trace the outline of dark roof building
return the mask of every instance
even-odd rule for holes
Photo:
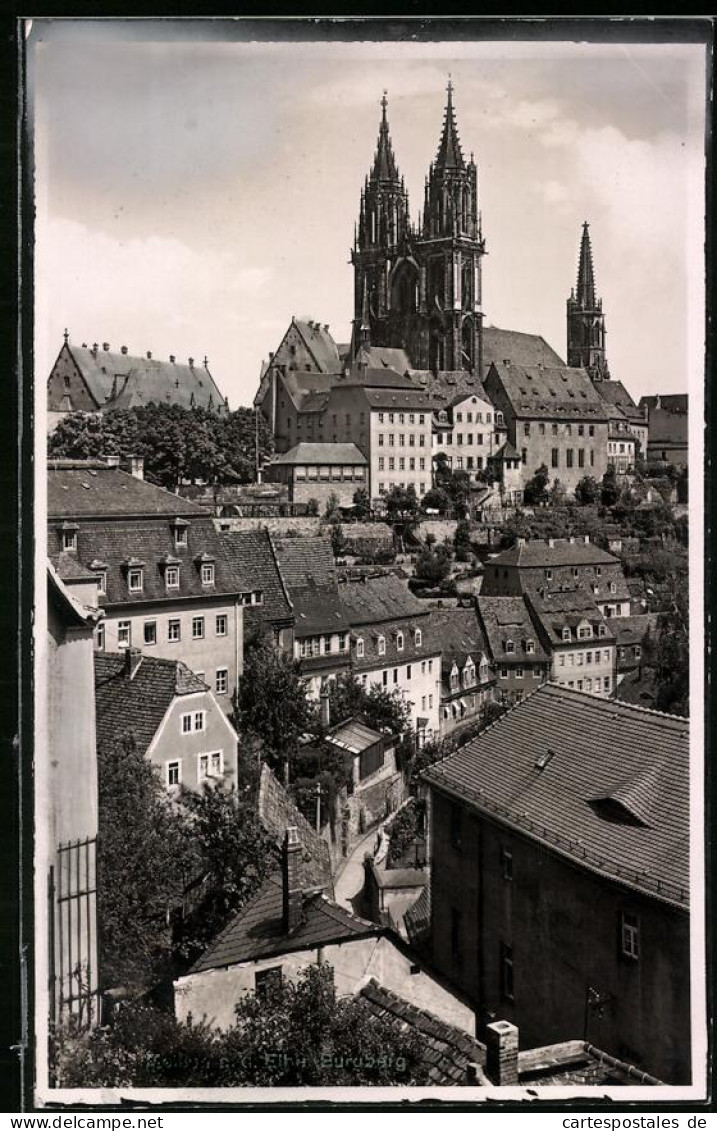
[[[118,351],[111,351],[108,342],[101,346],[71,345],[67,336],[48,379],[48,409],[51,414],[64,414],[75,411],[100,412],[144,406],[151,403],[176,405],[186,408],[202,408],[224,414],[229,410],[226,398],[221,394],[209,370],[207,360],[197,364],[190,358],[187,364],[178,363],[173,355],[167,361],[156,359],[149,352],[143,357],[131,355],[124,346]]]
[[[365,466],[367,462],[366,458],[353,443],[331,443],[301,442],[287,452],[272,457],[271,465],[354,465]]]
[[[343,633],[347,631],[348,625],[339,596],[338,579],[330,539],[326,538],[287,538],[275,540],[275,549],[282,578],[293,604],[295,616],[295,632],[297,640],[325,633]]]
[[[171,516],[208,516],[208,511],[196,503],[147,482],[139,476],[130,474],[102,460],[78,460],[61,459],[48,461],[47,496],[47,519],[98,519],[103,521],[119,518],[147,517],[160,515]]]
[[[441,733],[445,736],[476,721],[486,700],[492,697],[496,676],[492,662],[488,640],[479,622],[475,608],[431,608],[429,619],[431,639],[441,642]]]
[[[689,723],[683,719],[546,684],[473,740],[425,771],[432,794],[432,954],[439,970],[482,1005],[519,1025],[529,1047],[570,1040],[576,1031],[607,1053],[672,1083],[687,1083],[690,1069],[689,954],[690,815],[689,810]],[[468,876],[467,862],[478,862],[475,876]],[[489,913],[478,914],[478,898]]]
[[[226,558],[230,561],[243,592],[261,593],[261,601],[247,604],[244,608],[244,641],[259,632],[269,631],[284,650],[292,651],[291,640],[294,621],[294,610],[280,570],[275,548],[268,530],[259,529],[248,531],[222,531],[220,538]]]

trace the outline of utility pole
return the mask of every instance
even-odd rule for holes
[[[321,797],[325,792],[322,788],[321,784],[317,780],[316,789],[316,816],[315,820],[316,826],[316,831],[320,836],[321,826]]]

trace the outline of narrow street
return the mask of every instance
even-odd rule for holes
[[[372,851],[378,835],[378,827],[375,827],[362,837],[350,854],[342,871],[335,881],[334,894],[335,902],[349,910],[354,911],[353,901],[363,888],[364,880],[364,870],[363,863],[366,853]]]

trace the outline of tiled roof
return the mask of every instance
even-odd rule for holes
[[[125,655],[95,652],[94,656],[95,669],[96,719],[98,746],[109,746],[126,734],[132,734],[141,754],[147,750],[168,708],[177,696],[208,691],[207,685],[180,661],[167,660],[143,656],[132,680],[125,673]]]
[[[194,973],[221,968],[252,960],[314,948],[318,946],[375,936],[382,933],[381,928],[357,917],[320,894],[304,895],[302,921],[289,937],[284,927],[282,882],[280,874],[275,874],[265,881],[259,892],[231,921],[193,966],[190,973]]]
[[[101,518],[165,515],[207,515],[207,511],[197,504],[138,478],[98,461],[48,460],[47,514],[49,518],[76,518],[96,516]]]
[[[259,818],[266,831],[275,839],[278,847],[282,844],[288,827],[298,828],[301,849],[301,881],[303,889],[320,888],[331,894],[333,890],[329,844],[311,827],[266,763],[262,763],[258,803]]]
[[[336,372],[340,367],[340,360],[338,348],[327,326],[314,321],[292,319],[320,370],[324,372]]]
[[[487,395],[480,378],[465,370],[453,371],[441,371],[434,373],[429,370],[410,370],[410,375],[414,383],[424,389],[426,394],[430,399],[432,408],[437,411],[446,407],[457,399],[464,399],[468,396],[475,395],[491,403]]]
[[[519,830],[587,869],[606,875],[617,882],[682,907],[688,906],[689,866],[689,721],[608,700],[547,683],[503,716],[477,738],[424,772],[428,782],[464,799],[465,803]],[[594,803],[597,795],[638,794],[645,788],[646,774],[649,779],[649,824],[620,819],[615,806],[606,808]]]
[[[412,1032],[419,1038],[423,1059],[427,1067],[430,1082],[435,1085],[459,1085],[468,1083],[467,1070],[469,1065],[485,1065],[485,1047],[462,1030],[446,1023],[395,994],[378,983],[374,978],[359,990],[359,998],[366,1004],[372,1015],[391,1025],[398,1038]]]
[[[359,754],[373,746],[382,739],[382,735],[357,719],[353,718],[332,727],[327,740],[353,754]]]
[[[593,383],[595,388],[602,400],[620,409],[629,420],[640,422],[647,425],[647,420],[622,383],[618,380],[611,379]]]
[[[487,639],[480,625],[474,608],[449,607],[449,608],[431,608],[429,615],[429,630],[432,639],[440,642],[444,663],[452,664],[455,659],[462,666],[469,654],[477,666],[483,653],[488,657],[489,649]]]
[[[397,373],[404,374],[410,367],[410,361],[407,353],[404,349],[375,346],[362,346],[358,353],[358,359],[365,359],[370,368],[379,369],[383,367],[392,369]]]
[[[641,397],[639,407],[642,408],[646,406],[650,412],[655,409],[661,409],[666,412],[678,415],[687,415],[688,411],[688,394],[656,394]]]
[[[280,380],[286,392],[297,409],[301,409],[307,398],[320,394],[326,397],[328,392],[339,377],[338,372],[328,374],[312,372],[290,370],[281,373]]]
[[[262,605],[248,605],[243,608],[245,638],[252,627],[263,627],[267,625],[286,625],[292,623],[294,615],[282,579],[269,532],[265,530],[252,530],[248,531],[223,532],[219,535],[226,559],[232,563],[234,575],[243,592],[262,591]]]
[[[340,378],[335,382],[335,386],[342,387],[359,386],[364,388],[407,390],[415,389],[415,385],[409,377],[390,368],[381,368],[369,367],[365,369],[353,369],[348,377]]]
[[[430,933],[431,911],[431,885],[429,881],[425,886],[417,900],[405,911],[404,922],[410,945],[414,947],[419,947],[427,941]]]
[[[274,543],[281,574],[294,607],[295,621],[295,633],[298,638],[324,633],[347,631],[348,625],[339,596],[337,574],[330,540],[326,538],[279,538]]]
[[[548,367],[498,363],[490,369],[491,381],[495,375],[511,405],[513,413],[518,417],[531,419],[542,416],[550,419],[583,420],[595,422],[607,421],[608,416],[605,404],[598,395],[586,371],[582,368],[562,366]]]
[[[487,639],[494,662],[525,663],[539,662],[546,663],[548,658],[530,614],[526,601],[523,597],[487,597],[480,595],[475,599],[481,625]],[[514,643],[514,652],[508,652],[505,645],[510,641]],[[534,652],[527,651],[527,644],[531,640],[533,644]]]
[[[404,409],[430,412],[432,408],[431,398],[424,391],[414,387],[410,389],[389,388],[383,389],[366,387],[363,392],[371,408],[391,410],[396,409]]]
[[[186,407],[200,407],[226,411],[225,401],[208,369],[203,364],[185,365],[174,362],[135,356],[119,352],[99,350],[94,354],[92,350],[82,346],[66,346],[79,369],[93,397],[100,408],[118,408],[151,403],[174,404]]]
[[[503,444],[498,447],[492,454],[487,457],[489,461],[495,460],[499,461],[507,459],[516,460],[520,460],[520,455],[510,441],[506,440]]]
[[[354,443],[324,443],[300,442],[285,453],[272,457],[270,465],[363,465],[367,464],[366,458]]]
[[[595,604],[595,598],[584,589],[575,589],[570,591],[549,593],[542,596],[537,593],[531,593],[526,600],[543,632],[547,637],[551,646],[563,643],[563,632],[566,627],[570,630],[570,644],[579,642],[588,648],[593,642],[613,645],[615,639],[611,626],[617,618],[605,618]],[[578,641],[578,627],[586,621],[593,629],[593,636],[586,640]]]
[[[96,581],[97,575],[90,570],[84,567],[77,559],[75,554],[70,552],[61,551],[58,553],[51,553],[51,558],[58,575],[63,581],[68,580],[92,580]]]
[[[142,521],[81,522],[77,537],[77,561],[86,569],[94,561],[100,562],[106,570],[107,596],[102,598],[103,605],[138,604],[149,601],[228,595],[235,596],[244,590],[243,577],[237,574],[236,562],[224,551],[223,536],[216,531],[212,519],[202,511],[185,526],[187,543],[185,548],[176,548],[171,520],[164,518],[155,518]],[[129,592],[129,564],[132,559],[143,566],[143,586],[140,592]],[[48,553],[53,562],[57,560],[62,547],[60,528],[51,525],[48,531]],[[215,567],[215,581],[213,585],[202,585],[200,565],[202,553],[210,555]],[[165,564],[179,564],[179,588],[167,590],[165,583]]]
[[[362,625],[379,624],[417,616],[426,617],[428,610],[424,603],[416,598],[408,589],[405,583],[391,573],[381,577],[368,578],[364,581],[350,581],[342,582],[339,590],[341,602],[348,621],[352,627]],[[419,623],[416,627],[429,627]]]
[[[611,626],[615,635],[618,646],[630,645],[642,642],[648,630],[655,640],[659,622],[659,614],[647,613],[624,617],[611,618]]]
[[[542,336],[508,330],[503,330],[496,327],[488,326],[483,329],[483,338],[482,342],[483,354],[484,376],[492,363],[501,364],[506,360],[516,365],[561,367],[565,363]]]
[[[516,544],[492,558],[490,564],[498,567],[509,566],[516,566],[520,568],[545,568],[578,565],[607,564],[620,565],[619,558],[591,542],[576,539],[572,544],[568,539],[555,539],[551,547],[546,540],[530,539]]]

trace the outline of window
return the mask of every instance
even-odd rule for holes
[[[365,653],[365,649],[364,642],[363,638],[358,638],[356,642],[356,652],[357,658],[363,658]]]
[[[462,837],[462,812],[461,808],[457,803],[451,802],[450,819],[450,834],[451,846],[457,851],[461,849]]]
[[[623,955],[634,960],[638,960],[640,956],[640,944],[639,921],[636,915],[623,911],[621,914],[621,950]]]
[[[565,666],[565,655],[561,652],[558,656],[558,665],[561,666]]]
[[[551,464],[552,468],[559,468],[559,449],[555,448],[551,448]]]
[[[552,435],[557,436],[558,434],[558,425],[556,424],[552,424]]]
[[[221,668],[216,671],[215,689],[217,694],[226,694],[228,690],[228,669],[224,668]]]
[[[277,995],[281,989],[282,983],[282,966],[277,966],[255,972],[255,995],[261,1000],[265,1000],[273,997]]]
[[[404,447],[405,445],[405,434],[399,434],[399,446]]]
[[[515,670],[515,679],[523,679],[523,666],[517,666]]]
[[[388,446],[394,447],[395,443],[395,436],[392,432],[391,434],[388,434]]]
[[[501,679],[507,679],[508,677],[508,670],[506,667],[502,667],[499,674]]]
[[[378,436],[378,446],[382,447],[383,445],[384,447],[384,436],[381,432]]]
[[[224,771],[223,762],[223,751],[217,751],[217,752],[198,754],[197,779],[199,783],[209,778],[217,778],[222,776]]]
[[[642,658],[641,657],[641,644],[640,646],[639,644],[634,646],[634,655],[636,659]]]
[[[595,433],[595,430],[594,425],[589,425],[589,429],[588,429],[590,438],[591,437],[593,437]]]
[[[382,684],[384,688],[388,686],[388,672],[389,671],[385,670],[382,673]]]
[[[433,709],[433,695],[429,693],[429,709]]]
[[[409,680],[411,679],[412,673],[411,669],[411,665],[407,665],[406,670],[406,679]]]
[[[526,652],[529,654],[533,654],[535,650],[535,645],[533,639],[528,639],[526,642]]]
[[[397,634],[397,651],[404,651],[404,633],[400,631]]]
[[[166,783],[169,788],[181,785],[181,762],[177,760],[165,762],[166,772]]]
[[[383,457],[379,457],[378,460],[378,470],[382,472],[385,468],[385,458]]]
[[[128,587],[130,592],[137,592],[142,591],[143,585],[143,569],[130,569],[128,575]]]
[[[524,427],[524,435],[529,437],[530,433],[530,424],[529,422],[525,422]]]
[[[463,435],[462,433],[458,433],[456,439],[457,445],[462,446],[463,442]]]
[[[107,570],[102,570],[97,573],[98,596],[105,596],[107,592]]]
[[[574,451],[571,447],[566,450],[566,465],[569,469],[573,467],[574,463]]]
[[[197,616],[192,618],[192,639],[204,639],[204,616]]]
[[[585,468],[585,449],[581,448],[578,451],[578,464],[579,468]]]
[[[511,654],[515,652],[515,644],[511,639],[506,641],[505,649],[506,653]]]
[[[501,854],[502,866],[502,876],[504,880],[512,881],[513,877],[513,859],[512,852],[503,846]]]
[[[377,647],[378,655],[382,656],[385,655],[386,649],[386,644],[385,637],[381,635],[378,638],[378,643]]]
[[[570,630],[567,626],[562,629],[562,641],[570,641],[571,636],[570,635]]]
[[[215,580],[215,570],[214,563],[203,563],[201,567],[201,579],[202,585],[213,585]]]
[[[197,711],[193,713],[193,727],[194,731],[204,731],[205,727],[205,711]]]
[[[117,641],[119,649],[129,647],[131,643],[131,621],[120,621],[118,624],[118,632]]]
[[[65,530],[62,534],[62,540],[63,550],[68,551],[77,549],[77,530]]]
[[[393,671],[393,681],[394,685],[398,685],[398,678],[399,672],[398,668],[394,668]]]
[[[586,651],[586,664],[591,664],[593,659],[593,655],[592,651],[588,651],[587,653]]]
[[[175,565],[171,566],[167,566],[165,572],[165,587],[168,589],[174,589],[179,588],[179,567]]]
[[[181,623],[179,619],[170,619],[168,622],[168,642],[178,642],[181,638]]]
[[[514,980],[512,948],[501,942],[500,947],[500,974],[501,996],[504,1000],[514,1001]]]
[[[390,457],[388,461],[388,467],[389,471],[394,471],[395,469],[395,459],[394,457]]]
[[[532,674],[534,679],[540,679],[541,677],[541,673],[539,668],[536,664],[533,668]]]
[[[379,411],[378,416],[378,420],[380,424],[384,423],[384,413]],[[336,423],[336,417],[334,417],[334,423]]]
[[[97,650],[103,651],[105,647],[105,627],[104,623],[100,623],[96,628],[95,637],[95,646]]]
[[[217,636],[227,636],[227,614],[221,614],[216,616],[215,625],[215,632]]]
[[[549,581],[552,581],[553,577],[553,573],[552,569],[546,569],[545,572],[545,579]]]
[[[153,645],[157,643],[157,626],[156,621],[144,621],[144,645]]]

